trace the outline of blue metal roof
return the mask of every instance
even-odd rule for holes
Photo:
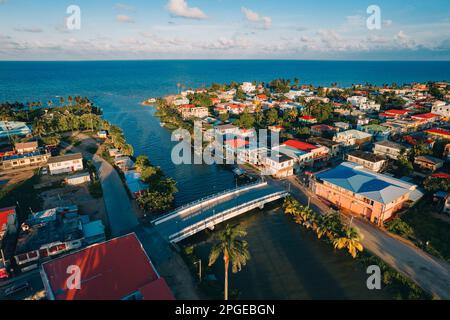
[[[375,173],[365,169],[358,165],[346,162],[335,168],[316,174],[316,178],[333,184],[350,191],[361,195],[369,199],[385,204],[390,203],[402,196],[409,193],[416,188],[414,185],[385,175]]]

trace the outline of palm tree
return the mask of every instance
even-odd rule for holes
[[[345,234],[335,239],[334,239],[333,243],[335,248],[340,249],[346,248],[353,258],[356,258],[358,251],[362,252],[363,251],[363,247],[361,243],[360,242],[360,238],[358,233],[356,229],[351,227],[345,229]]]
[[[219,242],[212,247],[209,257],[209,266],[212,266],[217,260],[222,253],[225,267],[224,286],[224,299],[228,301],[228,274],[229,264],[231,261],[232,267],[232,272],[235,273],[241,270],[243,265],[244,267],[250,258],[247,241],[239,239],[237,239],[246,236],[247,232],[238,225],[233,226],[227,225],[224,230],[217,234]]]

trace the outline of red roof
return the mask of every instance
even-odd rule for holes
[[[14,215],[16,214],[15,207],[6,207],[8,208],[4,208],[0,209],[0,231],[2,230],[4,226],[8,223],[8,218],[10,215]]]
[[[239,148],[245,146],[249,144],[249,141],[243,139],[237,138],[238,139],[229,140],[225,141],[225,144],[230,146],[234,148]]]
[[[306,143],[301,141],[295,140],[289,140],[283,143],[283,144],[290,147],[300,150],[309,152],[310,151],[318,148],[318,147],[311,144]]]
[[[426,119],[430,119],[438,117],[439,117],[441,116],[436,114],[430,113],[426,113],[424,114],[418,114],[411,117],[412,118]]]
[[[317,130],[334,130],[334,127],[324,124],[316,124],[318,125],[314,125],[310,128],[312,129]]]
[[[409,111],[407,110],[389,109],[391,110],[387,110],[386,109],[385,114],[392,115],[405,115],[409,113]]]
[[[449,179],[450,179],[450,174],[444,173],[434,173],[436,174],[432,174],[432,177],[436,178]]]
[[[316,118],[311,116],[300,116],[300,119],[309,121],[316,120]]]
[[[430,130],[425,130],[425,132],[435,134],[441,135],[445,135],[450,136],[450,131],[445,130],[441,129],[428,129]]]
[[[45,275],[44,280],[47,290],[51,291],[55,300],[119,300],[142,289],[144,296],[155,298],[164,298],[168,296],[168,287],[160,296],[160,292],[149,292],[161,288],[162,284],[148,285],[159,279],[158,275],[136,235],[133,233],[98,244],[93,245],[76,252],[45,263],[42,266]],[[67,268],[72,265],[78,266],[81,271],[81,289],[67,289],[67,283],[68,277]]]
[[[143,297],[143,300],[175,300],[175,299],[173,295],[164,278],[160,278],[150,283],[139,289]]]

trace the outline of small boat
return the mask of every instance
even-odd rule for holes
[[[162,121],[160,124],[161,127],[164,127],[165,125],[164,121],[163,123]]]

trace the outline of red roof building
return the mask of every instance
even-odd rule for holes
[[[131,233],[127,235],[87,247],[77,252],[47,262],[41,265],[41,275],[49,300],[143,300],[147,299],[160,300],[173,300],[174,298],[164,279],[159,276],[135,234]],[[70,268],[79,268],[79,288],[76,287],[76,277],[77,271],[69,272]]]
[[[315,117],[309,116],[300,116],[299,119],[300,121],[310,123],[317,123],[317,119]]]
[[[435,121],[439,120],[441,116],[437,114],[430,113],[427,113],[423,114],[419,114],[411,116],[412,119],[422,121]]]
[[[304,142],[297,140],[288,140],[282,144],[302,151],[309,152],[313,150],[318,148],[317,146]]]
[[[409,114],[411,112],[407,110],[392,109],[384,111],[386,112],[383,113],[390,116],[404,116]]]
[[[441,129],[428,129],[430,130],[425,130],[426,133],[435,136],[442,137],[448,139],[450,139],[450,131],[445,130]]]
[[[248,141],[244,139],[236,138],[238,139],[227,140],[226,139],[225,144],[235,149],[241,148],[247,145],[249,145],[249,141]]]
[[[434,178],[446,179],[450,179],[450,174],[444,173],[440,172],[442,173],[437,173],[430,175]]]
[[[4,208],[0,209],[0,240],[1,240],[7,231],[8,227],[8,225],[16,220],[15,218],[16,214],[15,207],[6,207],[8,208]]]

